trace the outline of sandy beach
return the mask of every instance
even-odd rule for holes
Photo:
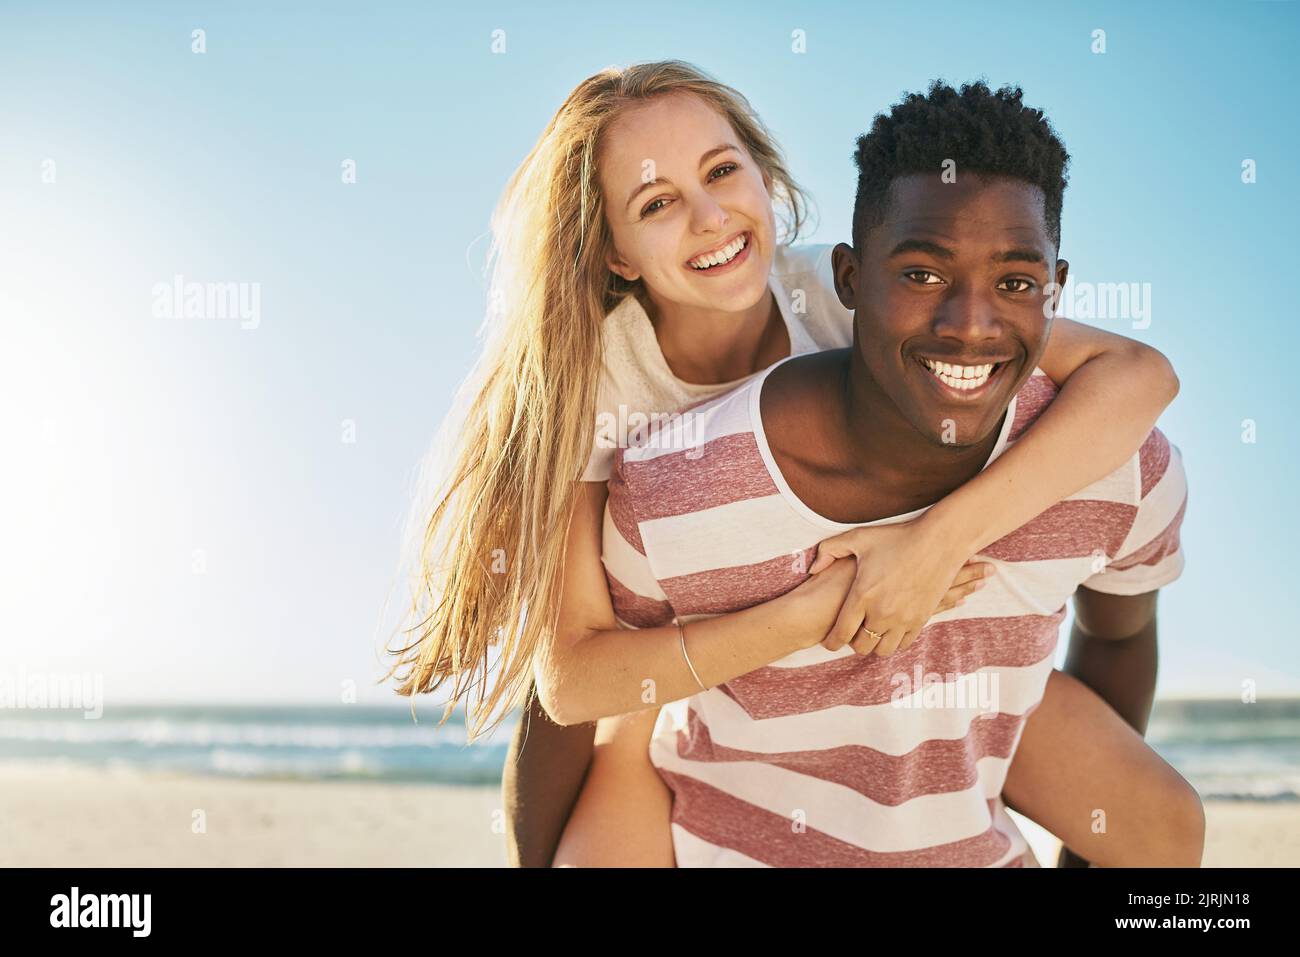
[[[0,866],[503,866],[506,862],[498,788],[433,785],[243,781],[238,779],[69,769],[0,771]],[[1206,866],[1300,867],[1300,804],[1228,802],[1207,802]],[[1051,866],[1057,844],[1051,836],[1027,824],[1024,830],[1044,866]]]
[[[504,866],[506,861],[499,788],[381,783],[247,781],[229,778],[72,770],[0,771],[0,866],[301,866],[362,867],[391,866]],[[196,821],[202,822],[206,831],[195,833]]]

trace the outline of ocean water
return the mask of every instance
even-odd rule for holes
[[[1206,798],[1269,801],[1300,801],[1300,698],[1259,700],[1254,703],[1212,700],[1156,701],[1147,731],[1146,740]]]
[[[469,744],[462,716],[456,712],[439,728],[442,707],[417,706],[418,724],[412,719],[409,707],[317,706],[106,706],[100,718],[87,718],[81,711],[0,709],[0,776],[6,764],[88,766],[105,769],[159,770],[247,778],[315,780],[363,780],[466,784],[499,783],[511,725],[497,731],[490,740]]]
[[[441,709],[421,704],[416,724],[405,707],[229,706],[128,706],[107,708],[99,719],[88,719],[79,711],[0,709],[0,779],[5,765],[75,765],[111,769],[162,770],[243,778],[390,781],[465,784],[498,784],[513,723],[508,722],[488,739],[468,744],[463,719],[458,712],[439,728]],[[1279,699],[1248,704],[1232,701],[1157,701],[1146,739],[1207,798],[1265,801],[1300,801],[1300,699]]]

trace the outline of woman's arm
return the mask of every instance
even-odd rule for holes
[[[1179,390],[1179,381],[1167,357],[1150,346],[1082,324],[1057,317],[1039,366],[1061,391],[1019,441],[981,473],[936,504],[920,521],[943,526],[947,535],[959,537],[969,557],[1033,519],[1045,509],[1116,470],[1136,453]]]
[[[582,483],[570,523],[556,645],[564,650],[551,653],[549,665],[538,667],[538,674],[566,666],[589,681],[554,682],[545,711],[539,686],[512,737],[503,779],[509,858],[515,866],[536,867],[550,864],[570,812],[580,814],[574,806],[585,778],[601,782],[628,763],[625,754],[611,742],[604,742],[593,720],[634,710],[652,725],[658,707],[641,699],[640,685],[617,685],[602,677],[600,661],[614,660],[615,674],[651,674],[649,667],[663,667],[664,648],[648,642],[667,631],[668,676],[658,678],[657,697],[662,704],[699,690],[682,657],[676,629],[617,630],[600,556],[600,533],[607,491],[605,483]],[[721,681],[819,641],[842,602],[852,576],[853,562],[844,560],[822,582],[807,581],[782,597],[747,611],[691,624],[689,637],[691,656],[705,681]],[[979,585],[973,568],[963,568],[942,601],[949,608]],[[591,799],[581,818],[623,828],[623,818],[602,813],[603,802]],[[556,722],[547,711],[559,710],[554,688],[566,687],[576,699],[564,702],[566,727]],[[645,775],[646,806],[662,810],[663,788]],[[588,852],[572,844],[569,856],[588,861]],[[590,647],[597,650],[590,661],[582,659]],[[729,641],[736,646],[730,658],[725,657]],[[592,717],[582,721],[582,708]],[[602,825],[595,834],[609,833]]]
[[[630,630],[618,629],[601,560],[601,536],[606,490],[602,483],[584,483],[570,526],[557,631],[551,644],[540,653],[534,672],[540,702],[557,724],[572,725],[659,706],[695,694],[701,690],[683,655],[676,625]],[[715,686],[819,642],[831,624],[852,578],[853,562],[845,560],[829,571],[824,582],[820,574],[781,596],[745,610],[692,622],[687,627],[687,647],[690,658],[706,687]]]
[[[600,558],[600,533],[607,491],[605,483],[582,483],[570,522],[557,641],[568,653],[552,654],[551,666],[572,667],[592,680],[589,687],[570,681],[563,686],[589,697],[566,704],[567,727],[555,722],[542,706],[540,693],[533,693],[511,740],[503,777],[509,859],[513,866],[537,867],[550,865],[571,812],[584,823],[575,833],[595,836],[596,848],[612,830],[626,829],[627,816],[661,811],[665,822],[661,836],[667,835],[664,787],[655,774],[640,776],[646,801],[618,804],[611,816],[601,783],[635,764],[614,742],[602,739],[596,724],[574,720],[573,714],[587,707],[593,718],[637,709],[645,741],[658,711],[641,700],[639,683],[635,700],[610,693],[597,665],[580,659],[590,646],[597,649],[596,659],[626,659],[629,674],[648,674],[651,667],[662,667],[663,648],[644,643],[666,629],[631,632],[617,629]],[[805,585],[741,618],[741,625],[715,627],[704,621],[691,625],[690,646],[697,668],[710,677],[749,670],[785,654],[800,642],[809,645],[819,640],[847,591],[853,562],[844,561],[832,577],[839,580]],[[683,697],[699,689],[681,657],[676,631],[672,628],[668,650],[669,667],[686,673],[660,679],[659,698]],[[731,663],[720,668],[708,654],[710,638],[719,649],[730,639],[741,646],[747,638],[761,651],[750,657],[738,651]],[[570,840],[565,861],[592,861],[591,842]],[[764,622],[757,634],[744,635],[745,620]],[[822,614],[800,618],[801,608],[819,606]],[[595,794],[575,809],[580,791]],[[947,600],[957,601],[963,589],[954,588]],[[653,843],[642,850],[661,851],[666,845]],[[601,721],[601,729],[622,726]],[[548,709],[558,710],[553,697]]]
[[[920,518],[908,524],[851,530],[822,542],[811,571],[817,575],[833,559],[856,556],[858,576],[825,643],[835,648],[852,638],[863,624],[884,635],[875,652],[883,657],[908,647],[934,612],[940,596],[964,561],[1031,520],[1052,505],[1116,470],[1135,454],[1180,388],[1169,361],[1157,350],[1136,341],[1058,317],[1039,367],[1061,388],[1058,395],[1018,441],[988,467],[933,506]]]

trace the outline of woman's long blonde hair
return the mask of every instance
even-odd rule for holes
[[[579,482],[593,447],[598,382],[603,368],[602,320],[642,284],[617,277],[606,265],[611,241],[598,176],[602,145],[610,127],[627,109],[662,95],[688,93],[698,96],[728,120],[748,153],[767,176],[774,202],[782,209],[783,243],[793,242],[806,222],[809,202],[788,172],[779,149],[744,97],[686,62],[671,60],[605,69],[576,86],[510,180],[492,216],[489,297],[482,356],[460,391],[424,469],[408,535],[408,549],[417,549],[409,613],[402,630],[415,639],[387,652],[398,658],[383,680],[396,676],[401,696],[433,692],[451,681],[445,721],[457,701],[466,701],[469,737],[491,730],[525,694],[536,655],[556,626],[568,526]]]

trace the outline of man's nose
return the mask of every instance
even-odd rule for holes
[[[1000,338],[1003,334],[1002,322],[996,298],[991,292],[980,288],[977,284],[966,282],[952,284],[947,294],[940,303],[934,317],[934,330],[937,335],[956,339],[967,343]]]

